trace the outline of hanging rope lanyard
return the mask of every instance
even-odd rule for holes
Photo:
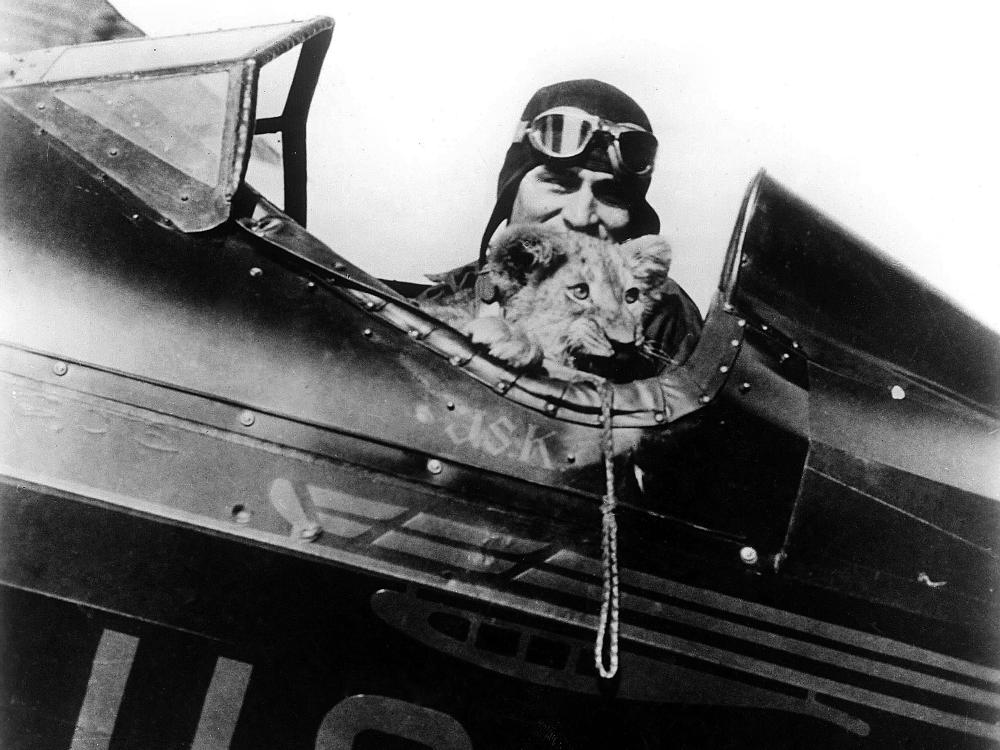
[[[597,635],[594,652],[595,665],[601,677],[607,679],[613,678],[618,670],[619,659],[618,648],[619,624],[619,584],[617,546],[617,522],[614,513],[616,505],[614,471],[614,447],[612,427],[613,387],[609,381],[602,386],[601,414],[602,436],[602,450],[605,466],[606,492],[601,506],[602,520],[602,564],[603,580],[601,605]]]

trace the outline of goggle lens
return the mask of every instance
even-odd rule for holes
[[[656,138],[650,133],[642,131],[631,131],[627,130],[618,134],[619,154],[625,168],[633,173],[640,174],[650,168],[654,162],[658,144]]]
[[[594,131],[594,125],[587,119],[564,114],[554,113],[541,116],[534,121],[532,129],[532,138],[537,148],[548,155],[556,157],[570,157],[578,155],[584,150]]]

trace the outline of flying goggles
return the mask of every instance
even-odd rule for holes
[[[652,170],[658,143],[653,134],[636,125],[629,123],[616,123],[596,116],[576,107],[560,106],[542,112],[529,123],[521,122],[515,137],[516,142],[526,137],[533,148],[545,156],[555,159],[572,159],[588,151],[592,144],[606,143],[609,157],[616,173],[637,176],[648,175]]]

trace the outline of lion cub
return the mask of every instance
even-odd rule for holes
[[[623,349],[639,350],[644,342],[643,331],[646,315],[662,297],[666,287],[672,251],[663,238],[652,235],[631,240],[619,245],[575,233],[563,233],[542,225],[518,225],[502,231],[491,244],[488,263],[483,271],[496,290],[501,316],[476,316],[474,299],[466,299],[452,306],[435,307],[429,311],[471,336],[473,342],[487,345],[491,354],[520,369],[542,365],[551,374],[566,374],[565,369],[578,369],[585,360],[589,371],[600,372],[592,367],[594,360],[609,359]]]

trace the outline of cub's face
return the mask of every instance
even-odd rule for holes
[[[661,237],[645,237],[618,245],[582,235],[560,233],[535,225],[510,228],[494,242],[490,265],[491,276],[501,292],[505,318],[538,340],[547,361],[570,367],[580,357],[606,358],[627,347],[642,347],[645,314],[659,298],[666,283],[670,264],[670,248]]]

